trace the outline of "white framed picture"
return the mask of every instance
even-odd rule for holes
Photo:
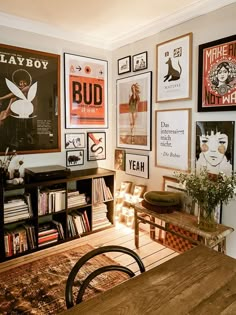
[[[126,164],[125,168],[126,170],[126,174],[136,176],[138,177],[149,178],[149,156],[145,155],[141,155],[135,154],[126,153]]]

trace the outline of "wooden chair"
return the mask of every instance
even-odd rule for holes
[[[79,259],[70,272],[67,280],[65,293],[66,305],[68,309],[74,306],[73,296],[73,292],[74,280],[80,269],[87,261],[96,256],[108,252],[120,252],[129,255],[134,258],[137,263],[139,267],[140,273],[145,272],[145,268],[139,256],[133,251],[125,247],[113,245],[105,246],[97,248],[89,252]],[[83,295],[85,291],[89,284],[94,278],[102,273],[110,271],[120,271],[125,273],[131,277],[135,276],[134,272],[128,268],[120,265],[110,265],[101,267],[90,273],[87,277],[82,283],[79,289],[76,299],[76,305],[82,302]]]

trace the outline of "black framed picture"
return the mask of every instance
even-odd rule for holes
[[[126,73],[131,72],[131,56],[126,56],[128,57],[125,57],[118,59],[118,73],[119,75],[122,74]]]
[[[198,174],[202,169],[207,169],[210,173],[217,174],[220,172],[222,172],[228,176],[232,175],[234,158],[234,139],[235,121],[200,121],[196,122],[196,170]]]
[[[84,150],[69,150],[67,151],[66,152],[66,166],[68,167],[82,165],[84,164]]]
[[[198,112],[223,111],[236,110],[236,56],[235,52],[236,40],[236,35],[231,36],[203,44],[199,46],[199,59],[198,82]]]
[[[28,154],[57,152],[61,151],[60,98],[60,55],[17,47],[0,44],[1,65],[0,72],[0,132],[1,136],[0,147],[0,156],[4,153],[8,146],[10,152],[16,150],[18,154]]]
[[[83,133],[66,133],[65,136],[65,149],[69,149],[84,148],[85,146],[85,134]]]
[[[148,55],[147,51],[140,53],[132,56],[132,67],[134,72],[146,69],[148,68]]]
[[[106,159],[106,133],[104,132],[88,132],[87,135],[87,160],[89,161],[102,160]]]

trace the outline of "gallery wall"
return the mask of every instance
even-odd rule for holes
[[[133,150],[132,148],[124,149],[128,153],[134,153],[149,156],[149,179],[128,175],[122,171],[117,171],[117,186],[123,180],[132,180],[134,183],[147,185],[148,190],[162,190],[163,182],[163,176],[169,176],[173,175],[173,170],[165,168],[155,167],[155,110],[177,109],[184,108],[182,109],[192,108],[191,139],[191,166],[193,170],[195,165],[196,121],[236,121],[236,111],[231,111],[197,112],[198,83],[198,46],[202,44],[222,38],[230,36],[235,34],[235,21],[233,12],[236,12],[236,3],[202,16],[191,20],[147,38],[125,46],[113,52],[113,91],[116,91],[116,80],[137,74],[138,73],[132,71],[129,73],[118,75],[116,61],[121,58],[135,55],[144,51],[148,51],[148,69],[138,72],[152,71],[153,75],[152,92],[153,92],[152,101],[152,151]],[[193,33],[192,75],[192,98],[188,100],[174,101],[169,101],[161,103],[156,103],[156,45],[191,32]],[[222,223],[231,226],[236,230],[236,215],[235,211],[236,201],[232,201],[228,206],[223,205]],[[236,231],[227,238],[227,254],[236,257],[236,251],[234,245],[236,241]],[[116,104],[116,95],[114,92],[113,97],[113,103]],[[234,169],[236,165],[236,154],[234,154]],[[116,130],[113,130],[113,138],[116,139]]]
[[[136,73],[131,72],[122,75],[118,75],[117,70],[117,60],[124,57],[135,55],[144,51],[148,51],[148,69],[142,72],[152,71],[152,101],[151,122],[152,150],[150,151],[127,149],[127,153],[131,153],[145,155],[149,156],[149,179],[129,175],[122,171],[116,171],[117,188],[122,180],[132,180],[134,183],[147,185],[148,190],[162,190],[163,180],[163,176],[168,175],[172,175],[172,170],[155,166],[155,111],[166,109],[192,108],[191,139],[191,166],[194,167],[195,163],[195,121],[210,121],[235,120],[236,115],[234,111],[222,112],[201,113],[197,112],[198,76],[198,45],[235,34],[235,21],[233,12],[236,12],[236,4],[232,4],[208,14],[191,20],[147,38],[130,44],[113,51],[109,51],[44,36],[18,30],[0,26],[0,43],[62,55],[61,56],[61,72],[60,77],[61,99],[61,152],[54,153],[34,154],[24,155],[24,167],[47,165],[53,164],[66,165],[66,152],[64,142],[64,134],[72,131],[65,128],[64,76],[63,53],[65,52],[89,57],[103,59],[108,61],[108,99],[109,121],[109,128],[101,131],[106,131],[106,160],[102,160],[93,162],[87,160],[85,155],[85,162],[83,166],[72,168],[75,169],[92,168],[97,166],[114,169],[114,151],[116,147],[116,85],[117,79],[125,78]],[[192,96],[190,100],[174,101],[160,103],[156,103],[156,45],[158,44],[185,34],[191,32],[193,33],[192,74]],[[223,223],[236,228],[235,202],[231,202],[230,205],[223,207]],[[234,244],[236,241],[236,231],[227,238],[227,254],[236,257],[236,250]],[[87,132],[87,130],[79,129],[73,129],[73,132]],[[236,159],[234,155],[234,165],[236,165]]]

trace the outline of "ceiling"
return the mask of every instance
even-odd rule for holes
[[[41,0],[0,0],[0,25],[46,35],[96,47],[112,50],[127,44],[154,34],[190,19],[217,9],[226,5],[236,2],[236,0],[132,0]]]

